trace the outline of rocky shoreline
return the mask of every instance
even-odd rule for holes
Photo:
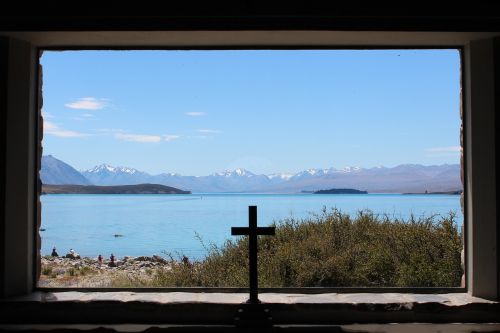
[[[122,276],[145,279],[150,278],[155,270],[159,269],[170,270],[174,261],[168,261],[162,257],[157,255],[152,256],[142,256],[136,257],[124,256],[123,258],[112,261],[108,259],[103,259],[100,263],[97,258],[91,258],[87,257],[79,258],[45,256],[41,258],[41,272],[38,287],[112,287],[113,280]]]

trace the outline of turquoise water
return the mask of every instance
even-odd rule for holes
[[[410,195],[388,194],[344,195],[328,195],[294,194],[285,195],[269,194],[193,194],[191,195],[45,195],[41,196],[42,206],[42,255],[50,254],[53,246],[57,248],[59,255],[63,255],[72,248],[83,256],[96,256],[100,254],[107,257],[112,253],[119,257],[126,255],[134,256],[155,254],[164,255],[164,250],[173,254],[185,254],[191,258],[202,258],[206,252],[197,235],[201,237],[206,246],[212,243],[219,245],[230,237],[230,226],[246,226],[248,222],[248,205],[258,205],[258,226],[266,226],[279,219],[292,216],[296,218],[306,217],[313,213],[320,213],[324,205],[328,208],[336,207],[347,213],[355,213],[361,209],[369,209],[378,214],[386,214],[406,218],[412,213],[417,216],[435,214],[447,214],[451,211],[457,213],[457,222],[461,224],[463,219],[460,209],[460,195]],[[124,237],[114,237],[117,233]]]

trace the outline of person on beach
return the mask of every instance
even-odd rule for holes
[[[110,261],[108,265],[110,267],[116,267],[115,258],[114,254],[112,253],[110,257]]]
[[[70,249],[69,253],[67,253],[65,257],[67,258],[74,259],[79,259],[81,258],[79,254],[72,249]]]
[[[102,255],[99,254],[98,257],[98,262],[101,266],[103,262],[103,258]]]
[[[51,255],[53,257],[57,257],[59,256],[56,250],[56,247],[53,247]]]

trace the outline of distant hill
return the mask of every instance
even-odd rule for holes
[[[69,165],[62,161],[57,159],[51,155],[47,155],[42,157],[40,176],[43,184],[63,184],[86,185],[91,185],[92,183],[78,171]]]
[[[80,185],[44,185],[42,187],[42,194],[190,194],[190,191],[184,191],[173,187],[156,184],[143,184],[133,185],[111,186]]]
[[[369,192],[365,191],[362,191],[354,189],[329,189],[327,190],[321,190],[313,192],[313,194],[366,194]]]

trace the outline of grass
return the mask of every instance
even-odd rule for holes
[[[460,254],[462,248],[461,235],[452,212],[447,216],[411,217],[407,219],[376,215],[370,211],[360,211],[352,217],[336,209],[329,211],[324,209],[322,213],[305,219],[289,218],[276,222],[276,236],[260,236],[259,241],[259,286],[264,287],[459,287],[462,273]],[[209,245],[205,259],[187,264],[171,258],[169,268],[156,269],[146,278],[140,275],[124,275],[115,277],[111,285],[118,287],[238,287],[248,286],[248,241],[246,237],[227,241],[221,246]]]
[[[42,267],[42,269],[41,274],[44,275],[51,276],[52,274],[52,267],[48,266],[46,266]]]
[[[57,264],[51,264],[49,265],[42,265],[41,270],[41,275],[46,276],[51,278],[55,278],[59,275],[65,275],[71,277],[81,277],[89,275],[94,275],[98,273],[90,267],[86,266],[76,267],[70,267],[64,270],[57,272]]]

